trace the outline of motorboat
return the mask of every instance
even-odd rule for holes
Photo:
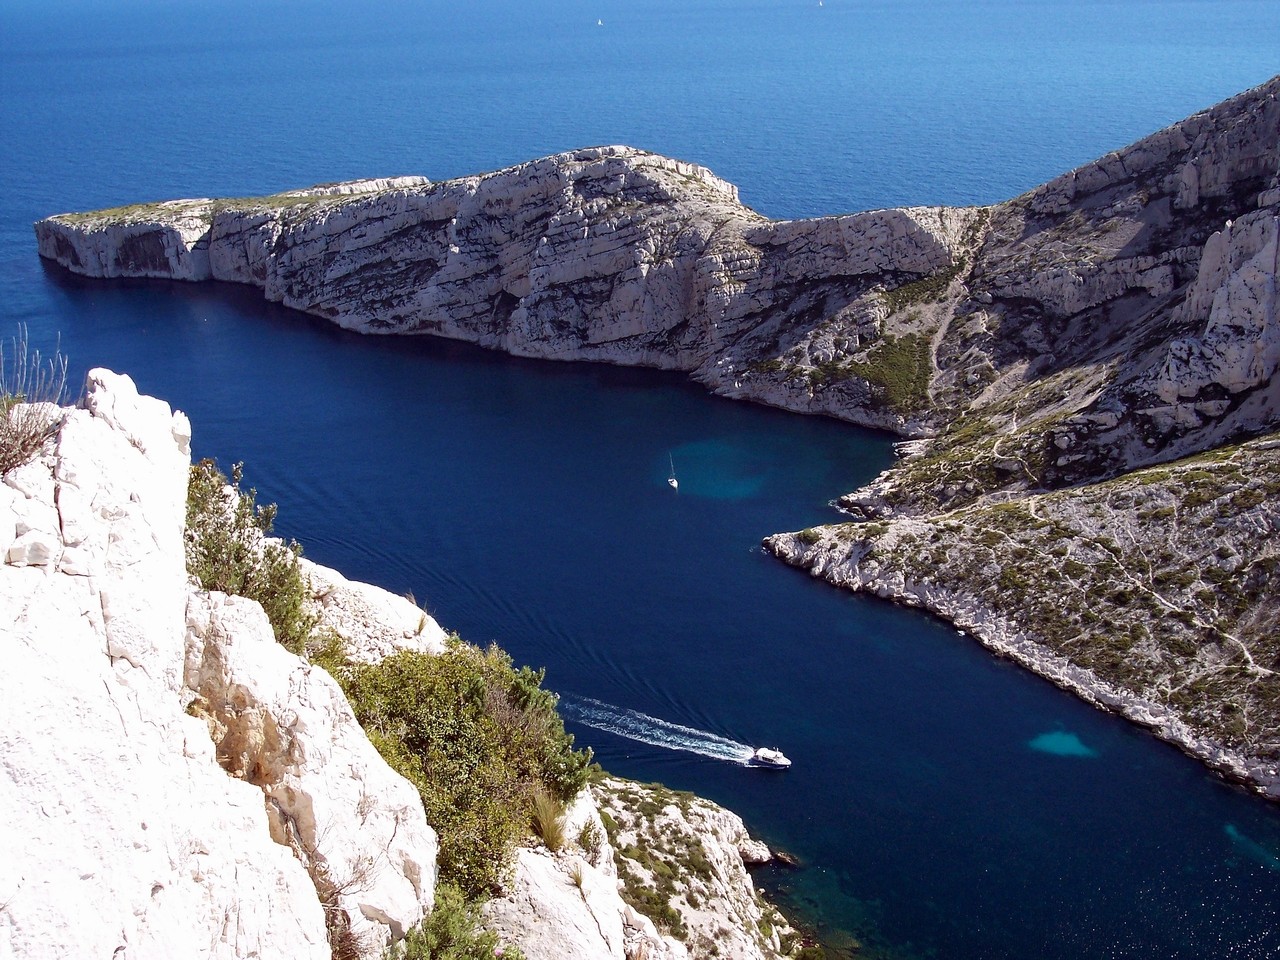
[[[762,747],[755,750],[747,762],[750,766],[764,767],[778,769],[784,769],[791,766],[791,761],[779,750],[771,748]]]
[[[678,492],[679,483],[675,473],[673,460],[669,452],[669,458],[671,466],[671,471],[667,481],[670,486]]]

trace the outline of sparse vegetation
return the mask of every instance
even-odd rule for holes
[[[442,882],[436,886],[435,907],[420,925],[408,931],[404,940],[391,946],[385,954],[386,960],[518,960],[523,960],[522,952],[513,946],[501,944],[496,933],[482,929],[479,912],[452,883]]]
[[[335,207],[371,195],[377,191],[360,191],[349,194],[306,194],[296,190],[258,197],[221,198],[212,200],[181,200],[131,204],[91,211],[59,214],[54,219],[70,226],[76,226],[137,223],[165,223],[182,216],[198,217],[211,224],[217,214],[225,211],[286,210],[308,213],[315,209]]]
[[[293,653],[302,654],[316,624],[316,618],[306,610],[311,590],[297,563],[302,549],[294,542],[283,543],[265,539],[271,530],[276,513],[276,505],[257,506],[255,489],[240,490],[244,465],[233,464],[230,481],[218,468],[215,462],[206,458],[191,466],[188,489],[186,527],[186,559],[188,572],[195,577],[204,589],[247,597],[262,604],[278,641]]]
[[[920,279],[906,283],[880,294],[892,314],[910,306],[937,301],[943,297],[951,283],[967,266],[967,259],[961,255],[952,265]]]
[[[601,817],[614,850],[624,900],[639,912],[649,917],[661,931],[686,942],[692,956],[715,956],[712,948],[724,935],[706,923],[723,921],[760,943],[757,912],[725,895],[724,879],[714,864],[710,844],[712,805],[688,792],[672,790],[660,784],[643,784],[611,778],[592,787],[601,805]],[[777,911],[760,903],[757,895],[757,905],[765,923],[786,924]],[[699,911],[693,922],[685,918],[690,910]]]
[[[65,400],[67,361],[58,348],[49,359],[30,346],[26,328],[22,326],[8,344],[0,343],[0,476],[34,459],[57,422],[57,418],[39,404],[51,403],[59,406]]]
[[[908,334],[901,337],[886,337],[873,349],[865,362],[850,362],[847,366],[848,373],[861,377],[878,389],[886,406],[899,413],[908,413],[923,407],[927,401],[931,369],[929,339],[921,334]]]

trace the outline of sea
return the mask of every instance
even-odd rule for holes
[[[1267,0],[381,0],[358,4],[321,0],[0,0],[0,335],[68,356],[74,382],[94,365],[114,368],[193,418],[195,455],[245,465],[246,482],[279,507],[278,532],[298,540],[312,559],[416,599],[447,628],[545,671],[575,735],[612,773],[699,792],[741,813],[752,832],[799,863],[757,871],[756,881],[836,957],[955,960],[1253,958],[1280,957],[1280,812],[1127,722],[1090,708],[923,613],[835,590],[762,554],[762,536],[839,519],[828,501],[872,478],[892,461],[892,436],[712,397],[679,374],[527,361],[429,338],[366,338],[264,302],[255,291],[231,285],[85,281],[38,260],[30,223],[48,214],[174,197],[243,196],[350,178],[411,174],[447,179],[591,144],[626,143],[702,164],[739,185],[744,202],[776,219],[900,205],[998,202],[1280,72],[1280,4]],[[747,768],[740,758],[758,744],[782,748],[795,762],[786,772]]]

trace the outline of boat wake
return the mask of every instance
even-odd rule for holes
[[[666,721],[632,710],[619,707],[588,698],[564,696],[559,705],[564,717],[590,727],[653,746],[687,752],[714,759],[743,764],[752,757],[753,747],[706,731]]]

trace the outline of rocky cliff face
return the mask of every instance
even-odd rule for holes
[[[746,866],[773,859],[768,847],[750,837],[740,817],[706,800],[658,786],[607,778],[586,789],[565,818],[566,847],[554,854],[542,848],[521,850],[512,891],[484,907],[494,927],[529,956],[574,960],[680,960],[719,957],[741,960],[772,960],[789,955],[799,938],[776,909],[759,899]]]
[[[845,314],[859,296],[887,279],[917,278],[952,266],[975,212],[921,207],[794,222],[771,222],[738,203],[736,188],[697,166],[623,147],[606,147],[553,156],[487,175],[430,184],[402,180],[341,195],[304,190],[256,200],[180,201],[51,218],[36,225],[40,253],[90,276],[164,276],[192,280],[210,278],[258,285],[267,298],[367,332],[433,333],[527,356],[592,360],[688,370],[726,390],[740,387],[746,364],[772,355],[817,321]]]
[[[183,539],[190,428],[184,415],[136,392],[130,380],[100,370],[91,372],[82,409],[58,412],[61,421],[43,456],[7,474],[0,488],[0,606],[7,612],[0,633],[6,661],[0,707],[6,828],[0,835],[5,873],[0,942],[10,956],[330,956],[327,928],[341,921],[370,956],[378,956],[387,936],[417,922],[433,899],[436,844],[414,789],[386,766],[364,737],[333,680],[280,648],[258,604],[193,589],[186,578]]]

